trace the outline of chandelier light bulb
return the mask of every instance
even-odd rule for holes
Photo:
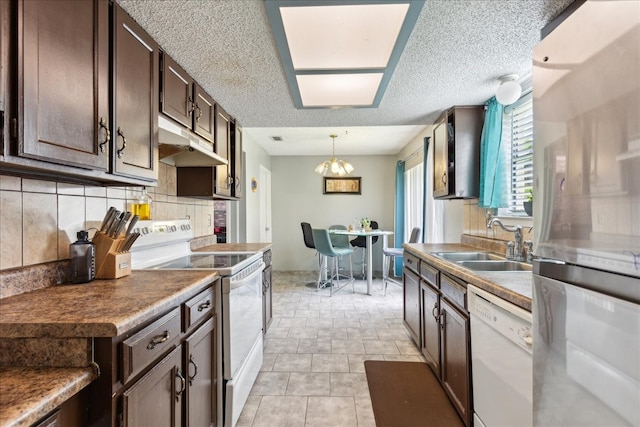
[[[354,167],[349,163],[342,160],[338,160],[335,156],[335,139],[337,135],[333,134],[329,136],[332,138],[332,156],[330,160],[322,162],[314,169],[315,173],[325,176],[327,175],[340,176],[348,175],[350,173],[354,170]]]

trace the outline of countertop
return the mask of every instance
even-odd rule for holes
[[[30,426],[63,403],[92,382],[97,377],[91,367],[83,368],[0,368],[0,427],[15,427]]]
[[[530,312],[532,303],[532,286],[533,280],[531,271],[505,271],[501,272],[491,271],[477,271],[467,269],[453,262],[448,261],[431,254],[435,252],[458,251],[477,251],[481,250],[476,247],[460,244],[432,244],[406,243],[402,246],[409,252],[419,257],[440,270],[450,274],[466,282],[491,293]]]
[[[202,286],[215,280],[219,275],[213,271],[191,270],[135,270],[128,276],[113,280],[97,280],[84,284],[73,285],[67,284],[44,288],[0,300],[0,338],[41,337],[52,338],[115,337],[176,305],[177,301],[187,298],[200,290]]]
[[[95,280],[87,284],[71,285],[58,285],[0,299],[0,337],[5,350],[13,338],[76,340],[82,338],[117,336],[139,325],[174,306],[180,301],[194,295],[218,277],[217,272],[200,270],[180,271],[135,270],[128,276],[113,280]],[[96,378],[91,366],[78,367],[0,367],[0,426],[30,426],[86,386]]]

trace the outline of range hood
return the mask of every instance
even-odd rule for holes
[[[212,143],[200,138],[193,133],[163,116],[159,114],[158,118],[159,134],[158,132],[159,151],[159,160],[163,163],[178,167],[189,166],[212,166],[228,164],[228,160],[221,157],[214,152]]]

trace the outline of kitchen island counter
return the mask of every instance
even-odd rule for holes
[[[530,312],[532,296],[532,271],[472,271],[453,262],[445,260],[435,255],[436,252],[462,252],[467,251],[472,252],[483,251],[477,247],[461,244],[433,244],[405,243],[403,246],[405,250],[426,261],[438,269],[497,296]]]

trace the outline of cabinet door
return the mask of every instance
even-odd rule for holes
[[[433,133],[434,137],[433,177],[433,181],[434,189],[433,193],[434,197],[439,197],[448,195],[448,141],[447,122],[446,117],[435,126]]]
[[[232,194],[234,197],[239,199],[243,197],[243,186],[245,185],[242,178],[243,170],[242,130],[239,123],[235,121],[232,126],[231,147],[232,152],[231,159],[231,166],[233,181],[233,189]]]
[[[421,296],[422,318],[422,341],[421,350],[427,362],[430,366],[436,376],[440,379],[441,375],[440,370],[440,327],[438,317],[440,312],[439,295],[438,291],[422,281],[420,287]]]
[[[113,59],[113,104],[112,134],[113,148],[113,173],[153,181],[157,180],[158,172],[158,149],[157,145],[158,127],[158,76],[159,72],[158,47],[153,39],[114,2]]]
[[[200,86],[194,83],[194,99],[195,103],[194,108],[194,118],[193,129],[196,134],[211,142],[214,142],[215,124],[215,111],[216,105],[212,97],[207,94]],[[222,156],[226,159],[228,156]],[[216,147],[216,152],[219,154]]]
[[[125,427],[176,427],[181,426],[183,393],[186,386],[186,382],[180,368],[182,347],[179,346],[163,359],[123,394],[123,417]]]
[[[441,315],[440,324],[442,332],[441,337],[442,365],[442,377],[441,381],[455,408],[467,426],[471,424],[470,381],[470,368],[469,317],[455,309],[446,299],[441,298]]]
[[[404,323],[410,332],[415,343],[419,346],[421,345],[420,338],[420,290],[419,279],[417,275],[406,268],[403,271],[403,292],[404,302],[403,306],[404,310],[403,315]]]
[[[215,109],[215,150],[218,155],[225,159],[229,159],[230,147],[230,117],[220,106],[216,104]],[[216,165],[215,181],[216,195],[231,196],[232,180],[229,173],[229,165]]]
[[[161,56],[162,67],[160,104],[161,112],[175,120],[186,128],[191,129],[193,125],[192,114],[194,109],[192,80],[185,70],[176,63],[173,59],[163,52]]]
[[[263,271],[263,334],[266,334],[273,317],[272,312],[272,289],[271,285],[272,279],[272,266],[268,265]]]
[[[187,383],[186,393],[186,426],[216,426],[217,414],[217,399],[216,346],[216,330],[215,318],[210,318],[189,337],[184,342],[184,364]]]
[[[109,116],[109,23],[107,1],[34,1],[18,1],[18,12],[22,30],[19,35],[18,70],[19,116],[18,156],[94,170],[107,170],[109,165],[109,145],[106,141]]]

